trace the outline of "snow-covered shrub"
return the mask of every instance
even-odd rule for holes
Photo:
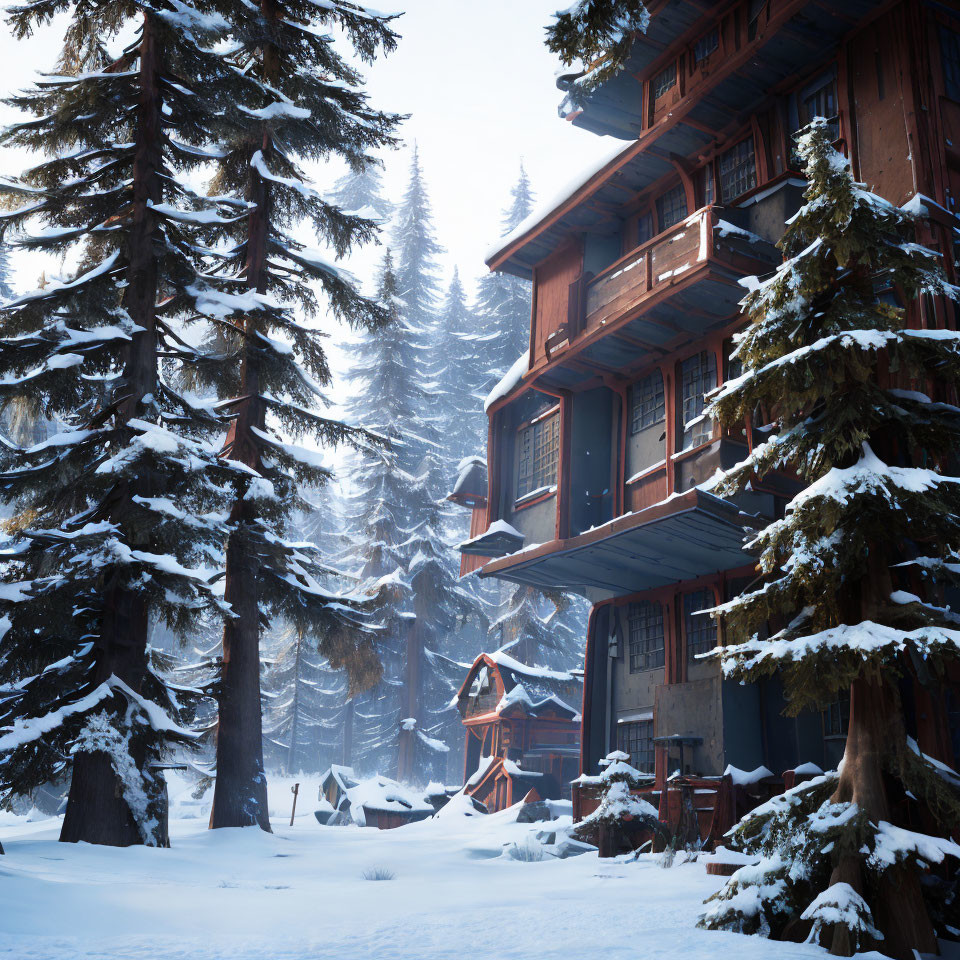
[[[613,751],[601,763],[603,769],[598,779],[601,791],[601,798],[598,807],[578,824],[575,832],[582,839],[598,835],[601,856],[615,856],[626,832],[628,823],[634,826],[645,826],[660,834],[664,833],[664,825],[659,821],[657,810],[649,803],[631,792],[648,782],[636,769],[628,763],[629,755],[621,751]]]
[[[363,879],[369,881],[389,881],[395,879],[395,873],[387,868],[381,866],[366,869],[362,875]]]
[[[504,854],[507,858],[522,862],[540,862],[544,860],[545,856],[543,846],[533,836],[525,838],[522,842],[512,842],[504,849]]]

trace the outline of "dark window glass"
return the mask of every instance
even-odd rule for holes
[[[635,434],[653,425],[665,420],[665,403],[663,377],[661,371],[657,370],[635,384],[633,388],[633,398],[631,432]]]
[[[709,652],[716,646],[717,634],[717,626],[710,614],[698,612],[717,606],[714,595],[710,589],[684,595],[684,624],[688,662],[694,661],[697,655]]]
[[[719,29],[715,27],[698,40],[694,48],[694,59],[697,64],[706,59],[719,48]]]
[[[522,429],[519,436],[517,496],[519,498],[542,488],[548,488],[556,484],[559,447],[560,421],[559,412],[536,422]]]
[[[629,665],[630,673],[664,666],[664,631],[662,609],[660,602],[643,602],[630,604],[628,621],[629,631]]]
[[[684,219],[687,215],[686,194],[682,183],[659,197],[656,202],[659,226],[661,232],[668,229]]]
[[[952,100],[960,101],[960,34],[946,27],[940,27],[940,45],[945,88],[946,95]]]
[[[681,362],[681,401],[683,424],[683,449],[691,448],[707,442],[712,438],[712,420],[702,416],[705,405],[705,394],[716,388],[716,363],[713,351],[704,351]]]
[[[836,140],[839,136],[838,104],[836,79],[831,77],[813,88],[803,91],[798,99],[798,111],[800,128],[804,127],[817,117],[824,117],[829,122],[832,139]]]
[[[822,711],[824,737],[842,737],[847,735],[849,726],[850,704],[850,694],[846,692],[839,696]]]
[[[655,764],[655,756],[653,738],[653,720],[645,720],[637,722],[619,723],[618,728],[618,748],[629,755],[631,764],[641,772],[653,775]]]
[[[960,698],[955,691],[948,689],[946,693],[947,720],[949,736],[950,736],[954,760],[954,768],[960,761]]]
[[[640,245],[651,239],[654,235],[653,218],[649,212],[639,216],[637,223],[637,244]]]
[[[677,84],[677,67],[675,62],[663,70],[653,78],[652,83],[653,96],[655,100],[661,97]]]
[[[727,202],[756,187],[756,163],[754,145],[754,141],[751,137],[736,145],[721,155],[719,161],[720,200]]]

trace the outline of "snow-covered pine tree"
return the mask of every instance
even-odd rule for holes
[[[579,96],[589,93],[620,72],[626,65],[636,33],[646,33],[651,17],[643,0],[578,0],[571,7],[554,15],[553,21],[546,28],[548,49],[559,56],[565,68],[577,64],[580,74],[571,89],[575,103]]]
[[[334,642],[344,601],[322,585],[316,549],[284,538],[288,517],[302,505],[299,484],[324,485],[330,473],[316,449],[286,442],[288,436],[309,438],[313,445],[368,442],[366,433],[317,411],[331,377],[321,331],[307,321],[319,311],[318,287],[326,310],[338,321],[375,329],[387,319],[384,309],[358,291],[350,277],[292,235],[292,229],[307,220],[315,236],[338,258],[376,236],[378,225],[364,216],[345,211],[310,185],[300,164],[342,158],[357,172],[375,161],[369,152],[392,144],[397,117],[371,108],[359,74],[340,54],[333,34],[343,38],[357,58],[370,63],[396,46],[389,18],[347,0],[262,0],[256,7],[233,4],[230,17],[236,43],[228,56],[255,86],[255,95],[237,105],[251,125],[227,143],[217,158],[212,193],[245,199],[249,208],[234,230],[234,245],[220,256],[220,271],[230,281],[218,301],[223,332],[235,345],[235,382],[218,384],[234,416],[222,455],[243,465],[246,475],[237,486],[227,547],[224,595],[236,615],[225,624],[221,673],[218,683],[217,779],[211,821],[212,828],[257,824],[269,831],[262,753],[259,643],[263,618],[282,620],[321,640],[325,657],[352,670],[355,683],[371,682],[380,672],[368,635],[361,630],[354,645]]]
[[[932,398],[955,396],[960,374],[960,333],[927,326],[935,316],[929,296],[958,296],[944,281],[937,254],[913,242],[917,218],[853,181],[849,161],[831,146],[828,123],[818,118],[797,140],[808,181],[804,206],[790,222],[781,245],[786,260],[770,280],[754,283],[743,305],[751,320],[735,348],[744,372],[719,390],[709,411],[727,425],[741,424],[761,409],[772,413],[774,434],[718,481],[717,493],[731,495],[774,468],[792,468],[808,485],[754,541],[766,583],[719,608],[728,638],[744,638],[720,651],[725,675],[748,681],[777,672],[783,681],[790,712],[823,706],[849,689],[852,713],[841,771],[806,783],[748,816],[732,833],[737,846],[762,858],[757,866],[742,869],[715,898],[701,922],[707,926],[793,938],[807,929],[836,955],[875,947],[896,958],[937,951],[936,937],[958,927],[955,871],[938,867],[946,857],[960,857],[960,847],[947,838],[960,822],[960,776],[923,754],[908,734],[900,687],[915,680],[930,685],[935,697],[945,664],[960,656],[959,620],[942,598],[958,585],[957,533],[960,528],[960,486],[955,467],[960,419],[956,405]]]
[[[352,506],[350,554],[361,562],[360,580],[391,594],[391,613],[377,643],[385,673],[379,686],[355,698],[352,738],[355,766],[367,772],[396,770],[402,780],[445,779],[449,739],[460,731],[457,716],[449,706],[462,668],[451,651],[464,621],[474,613],[474,601],[456,582],[445,537],[444,517],[431,481],[439,473],[436,422],[421,413],[435,404],[435,388],[424,372],[430,353],[424,348],[425,330],[408,318],[408,305],[400,296],[391,253],[387,251],[381,275],[378,298],[392,313],[392,321],[375,337],[369,335],[351,348],[354,359],[348,379],[351,386],[348,414],[390,439],[393,454],[389,463],[369,456],[361,458],[354,471],[355,488],[349,501]],[[423,283],[408,269],[410,288],[421,318],[430,321]],[[407,250],[411,257],[424,246],[414,243]]]
[[[377,163],[371,163],[358,170],[350,170],[337,180],[333,187],[331,195],[333,200],[341,210],[385,223],[389,221],[393,211],[393,204],[383,196],[382,169]]]
[[[11,267],[9,253],[9,245],[4,242],[0,242],[0,302],[8,301],[13,298],[14,294],[13,288],[10,279],[12,270]]]
[[[203,312],[204,270],[196,259],[231,213],[231,203],[198,199],[182,179],[228,131],[228,105],[240,81],[213,48],[226,23],[209,9],[164,0],[146,5],[106,0],[96,6],[43,0],[7,10],[11,29],[21,40],[55,15],[66,14],[68,26],[57,72],[9,101],[35,118],[5,130],[4,145],[41,151],[47,159],[0,185],[8,206],[2,220],[5,237],[21,248],[66,258],[68,274],[0,306],[0,401],[30,400],[39,416],[64,425],[57,435],[31,447],[5,443],[0,464],[0,495],[17,511],[6,527],[13,540],[3,572],[4,652],[1,681],[16,686],[19,695],[3,704],[0,774],[4,792],[24,791],[73,771],[61,839],[119,845],[160,842],[157,813],[163,784],[150,768],[171,744],[191,739],[177,723],[178,697],[150,662],[146,640],[151,619],[164,619],[182,635],[200,610],[216,606],[204,568],[215,562],[225,530],[216,450],[207,437],[223,427],[211,410],[178,392],[175,370],[201,360],[177,332],[178,323]]]
[[[444,425],[441,431],[444,457],[449,475],[450,465],[457,465],[465,456],[474,455],[486,446],[487,425],[482,405],[485,394],[480,392],[488,380],[487,371],[489,367],[488,344],[478,332],[479,318],[468,308],[465,291],[459,277],[459,269],[455,268],[439,311],[433,349],[436,359],[436,385],[442,398],[439,413]]]
[[[503,273],[489,272],[478,281],[474,310],[478,320],[478,340],[477,349],[486,362],[486,377],[472,388],[484,398],[524,351],[528,348],[532,289],[530,281]],[[501,235],[506,236],[518,227],[532,211],[534,198],[526,171],[521,162],[518,179],[511,191],[511,201],[503,211]]]
[[[582,664],[583,631],[576,628],[577,617],[570,614],[573,603],[570,597],[559,592],[543,591],[528,586],[510,584],[505,587],[498,617],[491,625],[490,634],[493,646],[507,652],[516,659],[530,666],[540,666],[566,671]]]

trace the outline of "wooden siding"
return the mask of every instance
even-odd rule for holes
[[[545,341],[569,321],[570,288],[579,278],[582,267],[582,247],[579,241],[574,241],[558,251],[537,267],[535,273],[536,295],[533,345],[535,362],[546,357]]]

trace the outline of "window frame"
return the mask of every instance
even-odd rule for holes
[[[618,748],[629,754],[631,764],[641,773],[653,775],[655,772],[656,746],[654,742],[653,717],[645,719],[624,721],[617,724],[617,736]],[[640,762],[641,751],[643,756],[643,766]],[[636,745],[634,749],[626,749],[632,745]]]
[[[657,220],[658,233],[662,233],[680,223],[690,215],[688,207],[686,192],[684,185],[680,183],[656,196],[655,205]],[[667,222],[667,212],[674,218]],[[681,206],[683,212],[679,213]]]
[[[678,61],[673,61],[655,74],[650,81],[651,100],[655,102],[663,97],[672,89],[677,86],[679,79]],[[672,72],[672,77],[666,85],[661,87],[659,85],[661,79],[665,77]]]
[[[515,500],[517,504],[541,490],[558,486],[559,470],[559,457],[561,437],[561,410],[558,404],[543,411],[529,421],[519,425],[516,431]],[[525,436],[530,436],[530,455],[524,455]],[[550,434],[546,442],[542,438],[549,429]],[[528,471],[524,473],[524,466],[529,463]],[[538,440],[540,444],[540,455],[538,456]]]
[[[720,203],[727,203],[756,188],[758,183],[757,147],[754,135],[752,133],[719,154],[716,159],[717,181],[717,195]],[[735,161],[729,170],[724,171],[724,165],[728,158],[741,152],[748,144],[750,148],[741,156],[735,156]],[[725,174],[729,175],[733,171],[732,180],[725,180]],[[741,168],[745,168],[749,165],[746,173],[741,173]],[[733,183],[729,193],[727,187],[727,183]]]
[[[677,389],[679,393],[678,411],[680,418],[680,452],[696,448],[712,441],[713,437],[713,420],[706,418],[695,423],[701,417],[706,406],[705,395],[717,387],[717,369],[716,356],[713,350],[702,350],[680,361],[677,382]],[[698,363],[697,377],[688,379],[686,368],[693,360]],[[707,384],[712,375],[712,384],[708,385],[700,392],[687,392],[688,386]],[[687,415],[688,402],[696,407],[691,416]]]
[[[698,67],[720,48],[720,34],[719,25],[715,25],[709,29],[693,44],[692,52],[693,68]],[[701,52],[701,45],[706,44],[711,46]]]
[[[628,668],[630,675],[664,667],[666,642],[664,608],[660,600],[642,600],[631,602],[627,609],[628,655]]]
[[[698,655],[709,652],[717,647],[719,636],[717,621],[708,614],[698,612],[717,606],[716,594],[709,586],[682,594],[682,615],[684,642],[686,650],[686,660],[688,664],[696,663]],[[695,598],[703,598],[705,605],[691,608]],[[712,632],[712,642],[706,643],[706,635]]]
[[[664,422],[666,418],[666,401],[665,384],[662,370],[657,368],[635,382],[631,388],[631,436],[635,436],[645,430]],[[647,419],[650,415],[654,419]]]

